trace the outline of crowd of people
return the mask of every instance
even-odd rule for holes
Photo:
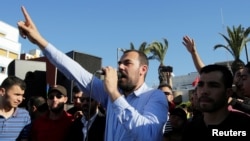
[[[200,75],[190,99],[192,116],[188,117],[187,112],[184,108],[179,106],[174,102],[173,87],[171,81],[171,73],[168,73],[168,78],[167,82],[162,82],[157,89],[149,87],[145,82],[149,64],[147,56],[143,53],[137,50],[126,50],[119,60],[117,69],[109,66],[101,68],[105,73],[103,81],[89,72],[75,61],[70,58],[45,39],[41,34],[24,7],[20,7],[25,19],[17,23],[21,37],[26,38],[32,43],[38,46],[49,61],[71,80],[75,82],[73,90],[73,100],[74,106],[70,109],[66,110],[65,105],[68,99],[66,87],[59,85],[51,86],[48,91],[47,97],[34,96],[30,98],[26,109],[19,106],[24,99],[24,94],[26,87],[25,81],[15,76],[8,76],[2,83],[0,87],[0,139],[4,141],[10,140],[25,141],[117,141],[177,141],[200,140],[211,140],[219,136],[230,137],[235,136],[242,140],[250,140],[250,118],[249,114],[250,82],[250,63],[244,64],[240,64],[231,71],[225,66],[213,64],[204,65],[196,49],[194,40],[188,36],[183,36],[183,44],[191,55],[195,66]]]

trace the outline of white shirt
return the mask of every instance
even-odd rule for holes
[[[91,117],[90,120],[86,120],[86,119],[84,115],[81,119],[81,121],[83,124],[84,125],[82,131],[84,136],[84,140],[82,141],[85,141],[87,137],[88,131],[91,126],[97,115],[97,111],[96,114]]]

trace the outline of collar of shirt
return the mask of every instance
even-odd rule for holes
[[[19,108],[14,108],[14,111],[12,115],[14,117],[16,117],[18,113]]]
[[[133,94],[138,97],[145,92],[149,90],[149,88],[146,83],[143,83],[139,88],[132,93],[130,94]],[[122,90],[121,93],[123,93]],[[152,89],[151,87],[150,89]]]
[[[92,124],[98,113],[98,111],[94,114],[96,115],[94,115],[88,120],[86,120],[85,116],[82,116],[81,121],[83,123],[84,127],[88,126],[89,129]]]

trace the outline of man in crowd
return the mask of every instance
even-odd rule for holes
[[[67,93],[66,88],[60,85],[56,85],[51,87],[50,86],[48,93],[48,97],[47,101],[49,109],[49,112],[46,114],[33,121],[31,131],[31,140],[34,141],[63,141],[66,137],[69,131],[69,129],[73,121],[73,116],[64,110],[64,106],[67,101]]]
[[[77,86],[74,86],[72,90],[73,96],[73,107],[67,110],[67,112],[74,116],[77,111],[81,111],[82,109],[81,104],[82,106],[81,101],[81,100],[83,93]]]
[[[233,81],[233,77],[230,71],[226,66],[218,65],[212,64],[214,65],[208,65],[202,68],[200,72],[200,79],[197,86],[197,94],[199,110],[203,113],[203,115],[190,122],[185,129],[183,136],[183,141],[198,140],[211,140],[221,136],[226,137],[238,137],[238,139],[246,141],[250,139],[250,117],[243,113],[231,111],[228,110],[228,99],[233,93],[232,85]]]
[[[76,118],[70,130],[69,136],[68,136],[67,140],[70,141],[104,141],[106,119],[104,114],[100,112],[99,108],[98,108],[100,104],[96,101],[85,94],[83,94],[81,98],[81,116],[78,115],[78,116],[77,120]]]
[[[25,82],[21,79],[15,76],[8,76],[2,83],[0,87],[0,128],[1,126],[0,133],[0,140],[3,141],[17,140],[18,141],[27,141],[29,136],[30,126],[31,121],[30,116],[27,110],[18,107],[22,102],[24,98],[24,96],[23,98],[25,92],[26,86]]]

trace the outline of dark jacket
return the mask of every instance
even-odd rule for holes
[[[88,140],[86,141],[104,141],[105,131],[106,117],[100,112],[98,112],[98,113],[90,128],[88,132]],[[83,117],[80,117],[76,119],[75,120],[71,127],[67,138],[66,141],[83,141],[83,137],[84,137],[82,130],[84,125],[83,124],[81,121],[81,118]]]

